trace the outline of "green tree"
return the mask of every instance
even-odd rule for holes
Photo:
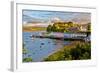
[[[57,32],[57,28],[55,24],[53,24],[52,29],[53,32]]]
[[[47,30],[47,32],[51,32],[52,30],[52,26],[50,25],[48,25]]]
[[[88,25],[87,28],[88,31],[91,31],[91,23],[86,24]]]
[[[67,23],[69,27],[73,27],[73,22],[70,21],[68,22]]]

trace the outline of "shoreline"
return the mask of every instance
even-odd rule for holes
[[[43,59],[45,60],[42,61],[60,61],[56,59],[58,58],[64,54],[64,52],[68,52],[67,53],[71,51],[72,49],[73,51],[75,47],[76,50],[76,47],[79,43],[80,45],[85,44],[83,43],[85,42],[79,41],[75,41],[71,42],[71,44],[67,45],[66,45],[62,48],[61,48],[56,52],[50,55]],[[64,59],[67,60],[75,60],[73,59],[66,59],[67,57]],[[85,43],[86,44],[91,44],[87,42],[86,42]],[[78,59],[81,60],[83,59]],[[78,48],[77,47],[77,49],[78,49]],[[90,47],[90,49],[91,49],[91,48]],[[90,51],[90,53],[91,53],[91,52]],[[79,56],[80,56],[80,55],[79,54]],[[89,59],[90,59],[90,58],[89,57]]]
[[[65,45],[64,47],[58,49],[57,51],[50,54],[46,57],[47,59],[50,55],[51,56],[56,53],[65,49],[65,47],[68,47],[68,51],[70,46],[70,48],[75,47],[76,46],[72,44],[74,44],[78,41],[73,41],[75,42],[71,42],[69,45]],[[44,59],[45,59],[45,58],[44,57]],[[43,61],[44,61],[44,60],[43,59]]]

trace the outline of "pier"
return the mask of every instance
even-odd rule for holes
[[[63,40],[84,40],[87,41],[87,40],[90,41],[90,39],[89,36],[87,36],[87,33],[84,33],[82,32],[82,33],[58,33],[58,32],[53,32],[48,34],[47,33],[42,33],[37,35],[32,35],[33,38],[49,38],[49,39],[63,39]],[[89,35],[89,34],[88,34]]]

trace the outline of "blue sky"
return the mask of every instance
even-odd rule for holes
[[[29,22],[30,21],[34,21],[32,22],[37,21],[45,21],[43,22],[47,21],[47,22],[54,19],[55,18],[57,18],[62,21],[71,21],[79,23],[86,22],[86,23],[91,22],[91,14],[90,13],[86,13],[80,12],[81,13],[77,12],[68,12],[54,11],[46,11],[32,10],[23,10],[23,23],[25,21]]]

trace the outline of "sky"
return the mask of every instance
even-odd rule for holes
[[[70,12],[56,11],[47,11],[33,10],[23,10],[23,20],[22,18],[23,22],[28,22],[26,23],[31,22],[43,22],[47,23],[45,22],[58,21],[62,21],[66,22],[71,21],[77,23],[83,24],[91,22],[91,13],[88,13],[84,12],[86,13],[82,12]]]

